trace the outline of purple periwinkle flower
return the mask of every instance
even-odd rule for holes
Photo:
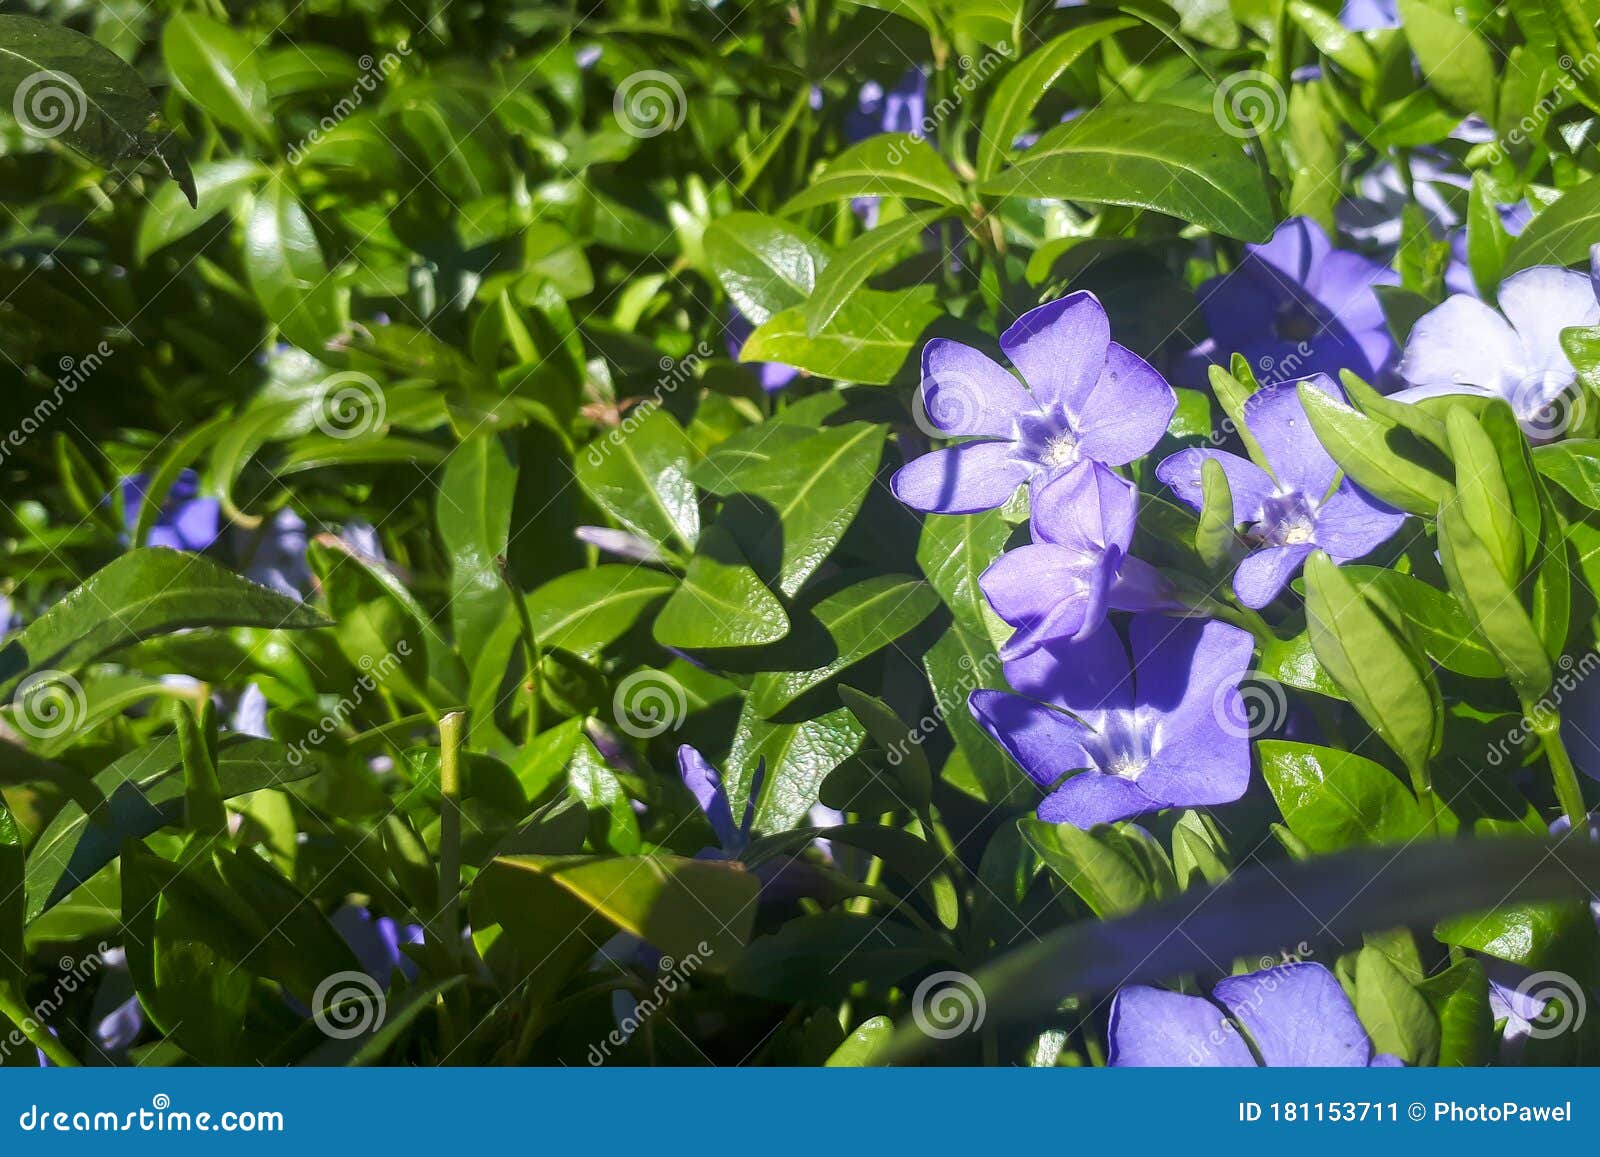
[[[277,510],[271,519],[255,530],[236,529],[235,540],[243,575],[252,581],[290,597],[302,598],[310,585],[311,575],[306,555],[308,542],[307,528],[303,519],[289,507]]]
[[[1377,501],[1345,476],[1340,478],[1338,468],[1313,433],[1294,383],[1258,391],[1245,402],[1245,424],[1263,452],[1271,473],[1246,459],[1225,451],[1190,448],[1166,458],[1157,468],[1157,477],[1183,501],[1198,511],[1203,507],[1202,468],[1208,457],[1221,464],[1232,492],[1234,525],[1244,525],[1243,539],[1256,549],[1240,562],[1234,576],[1234,592],[1245,607],[1263,608],[1279,594],[1313,551],[1321,548],[1337,563],[1359,558],[1378,547],[1399,529],[1406,515]],[[1305,383],[1331,397],[1344,400],[1342,390],[1320,374]]]
[[[1576,380],[1576,371],[1560,345],[1560,333],[1564,328],[1600,324],[1600,309],[1589,276],[1557,266],[1536,266],[1516,272],[1502,282],[1497,293],[1499,311],[1475,297],[1457,293],[1423,316],[1412,328],[1398,371],[1408,386],[1394,396],[1409,401],[1457,393],[1502,398],[1510,404],[1524,430],[1536,440],[1559,436],[1568,421],[1568,408],[1561,403]]]
[[[161,509],[148,534],[148,545],[198,552],[206,550],[217,540],[219,529],[220,503],[216,499],[198,497],[198,477],[192,469],[185,469],[179,475],[167,495],[161,497]],[[141,473],[121,479],[121,491],[126,529],[130,536],[136,527],[142,505],[148,499],[149,476]]]
[[[906,71],[895,85],[887,90],[874,80],[863,83],[858,94],[857,108],[848,114],[845,121],[845,137],[854,143],[882,133],[902,133],[921,134],[926,118],[926,79],[920,67]]]
[[[762,387],[766,392],[771,393],[788,385],[799,376],[800,371],[795,367],[775,362],[747,363],[759,372]],[[753,331],[751,324],[741,313],[733,310],[725,330],[725,344],[730,357],[737,361],[741,350]]]
[[[1397,0],[1346,0],[1340,18],[1345,27],[1353,31],[1361,32],[1386,30],[1400,27]]]
[[[1201,309],[1212,337],[1195,352],[1204,359],[1225,364],[1234,351],[1242,355],[1259,378],[1278,381],[1348,368],[1370,382],[1379,379],[1396,352],[1374,286],[1398,284],[1399,277],[1390,269],[1360,254],[1334,248],[1322,228],[1313,219],[1298,217],[1282,222],[1268,243],[1247,246],[1245,256],[1233,271],[1204,283],[1199,290]]]
[[[678,761],[680,776],[693,795],[716,835],[719,847],[703,849],[696,858],[721,859],[738,859],[748,847],[762,771],[758,771],[741,819],[736,823],[733,817],[729,798],[720,775],[693,746],[685,744],[678,749]]]
[[[402,945],[423,943],[423,929],[418,925],[401,925],[388,916],[374,916],[367,908],[346,904],[330,916],[330,921],[355,954],[363,970],[375,980],[387,987],[397,967],[408,981],[418,976],[418,967],[402,950]]]
[[[1087,828],[1174,807],[1203,806],[1237,801],[1247,789],[1251,763],[1247,731],[1229,722],[1245,717],[1238,684],[1249,668],[1253,644],[1248,632],[1218,621],[1139,614],[1129,624],[1131,656],[1109,621],[1083,639],[1052,642],[1004,665],[1005,678],[1017,693],[978,689],[968,699],[973,715],[1039,787],[1050,792],[1037,808],[1040,820]]]
[[[1120,989],[1111,1006],[1108,1037],[1110,1067],[1401,1067],[1399,1058],[1375,1052],[1365,1029],[1334,975],[1324,965],[1297,961],[1221,980],[1214,986],[1211,1000],[1138,984]]]
[[[1127,554],[1135,526],[1138,504],[1138,487],[1094,460],[1084,459],[1035,489],[1030,514],[1031,544],[1003,553],[980,577],[980,588],[998,616],[1017,630],[1000,650],[1004,659],[1021,658],[1049,641],[1084,637],[1100,627],[1108,610],[1145,611],[1184,609],[1169,582],[1152,566]]]
[[[1173,389],[1148,363],[1110,338],[1109,319],[1095,295],[1082,291],[1027,312],[1000,337],[1000,346],[1027,384],[977,350],[949,339],[934,339],[924,349],[921,400],[930,423],[943,435],[974,438],[914,459],[896,472],[891,487],[907,506],[934,513],[973,513],[1002,506],[1021,483],[1088,459],[1110,466],[1122,466],[1146,454],[1164,434],[1178,403]]]

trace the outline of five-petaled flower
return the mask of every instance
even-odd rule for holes
[[[1278,381],[1321,373],[1334,374],[1345,367],[1370,381],[1378,380],[1393,359],[1395,348],[1374,286],[1398,284],[1398,276],[1384,265],[1354,252],[1335,249],[1319,224],[1308,218],[1292,218],[1281,224],[1267,243],[1248,246],[1237,268],[1200,286],[1200,306],[1212,338],[1196,350],[1204,359],[1226,363],[1230,353],[1240,352],[1258,378]]]
[[[1409,402],[1442,395],[1463,394],[1502,398],[1508,402],[1529,436],[1548,438],[1562,433],[1562,400],[1576,380],[1576,372],[1562,348],[1559,335],[1564,328],[1600,324],[1600,309],[1589,276],[1557,266],[1537,266],[1519,271],[1502,282],[1497,293],[1499,311],[1475,297],[1457,293],[1419,319],[1411,330],[1398,371],[1409,386],[1394,396]]]
[[[1388,1054],[1376,1054],[1363,1025],[1334,975],[1321,964],[1297,961],[1221,980],[1213,987],[1213,1000],[1142,985],[1121,988],[1112,1004],[1108,1031],[1109,1065],[1116,1067],[1400,1067],[1402,1061]]]
[[[932,425],[943,435],[974,438],[914,459],[899,470],[892,481],[895,495],[909,507],[935,513],[972,513],[999,507],[1029,478],[1041,480],[1086,458],[1112,467],[1127,464],[1148,453],[1165,432],[1178,403],[1173,389],[1146,361],[1110,339],[1109,321],[1101,302],[1085,290],[1027,312],[1000,337],[1000,346],[1027,384],[974,348],[940,338],[924,347],[922,405]]]
[[[1039,819],[1086,828],[1174,807],[1202,806],[1237,801],[1248,787],[1250,756],[1248,736],[1225,722],[1245,715],[1237,685],[1251,665],[1252,639],[1243,630],[1215,620],[1176,619],[1154,614],[1133,615],[1129,630],[1131,658],[1110,622],[1080,640],[1049,643],[1003,667],[1015,694],[994,690],[975,690],[968,701],[973,714],[1038,786],[1050,792],[1038,807]]]
[[[1168,581],[1154,567],[1127,554],[1135,526],[1138,503],[1138,487],[1094,460],[1084,460],[1034,489],[1030,517],[1032,543],[1004,553],[980,576],[980,587],[997,616],[1017,629],[1001,648],[1002,658],[1018,659],[1050,641],[1083,637],[1101,626],[1107,610],[1143,611],[1184,609]]]
[[[1394,535],[1406,515],[1378,502],[1340,472],[1314,434],[1294,383],[1258,391],[1245,402],[1245,425],[1263,452],[1271,472],[1230,452],[1196,448],[1186,449],[1166,458],[1157,468],[1156,476],[1187,504],[1199,511],[1203,505],[1202,470],[1205,459],[1216,460],[1224,470],[1232,496],[1234,524],[1244,526],[1244,540],[1256,549],[1241,561],[1234,576],[1234,591],[1244,606],[1263,608],[1275,598],[1314,550],[1321,548],[1338,563],[1364,556]],[[1343,401],[1343,391],[1320,374],[1304,384]]]

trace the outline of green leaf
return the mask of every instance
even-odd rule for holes
[[[1504,272],[1512,242],[1503,222],[1486,173],[1481,170],[1474,173],[1468,201],[1467,224],[1467,256],[1469,268],[1480,296],[1487,301],[1493,300]]]
[[[1455,466],[1457,502],[1466,522],[1476,530],[1479,538],[1505,583],[1513,585],[1520,581],[1524,571],[1523,534],[1515,515],[1508,483],[1494,444],[1475,418],[1465,408],[1455,407],[1446,412],[1446,420],[1452,460]]]
[[[942,158],[927,142],[908,134],[879,134],[841,152],[807,188],[790,199],[781,209],[785,215],[838,200],[864,196],[895,196],[941,203],[958,208],[964,207],[963,189]]]
[[[741,362],[780,362],[821,377],[872,385],[890,384],[905,365],[923,332],[944,313],[929,288],[884,292],[862,289],[853,294],[824,330],[811,334],[805,307],[789,308],[773,315],[754,332],[739,353]]]
[[[0,796],[0,990],[10,986],[12,997],[20,997],[27,975],[25,942],[25,926],[27,922],[25,883],[25,855],[22,834],[4,800]]]
[[[851,526],[875,478],[887,433],[886,427],[872,423],[849,423],[820,429],[803,440],[792,440],[782,453],[765,462],[749,465],[735,472],[730,482],[738,489],[725,501],[720,523],[730,531],[757,573],[791,599],[826,560]]]
[[[789,634],[790,621],[781,603],[759,579],[731,534],[716,524],[703,533],[681,583],[656,618],[653,635],[662,646],[692,650],[755,646],[779,641]]]
[[[151,637],[191,628],[248,626],[285,629],[326,627],[329,622],[307,605],[247,581],[202,556],[161,548],[142,548],[125,553],[94,574],[7,641],[0,653],[0,691],[9,690],[23,673],[44,669],[73,670],[123,647]]]
[[[1503,666],[1507,677],[1525,704],[1538,699],[1551,685],[1553,673],[1540,635],[1516,593],[1498,570],[1493,555],[1475,531],[1464,508],[1456,502],[1446,502],[1440,505],[1438,516],[1440,559],[1453,593],[1462,606],[1473,625]]]
[[[853,715],[844,707],[796,724],[774,724],[759,717],[748,697],[742,707],[724,772],[724,783],[734,815],[741,815],[749,799],[758,766],[765,765],[765,776],[753,823],[757,832],[783,832],[798,825],[818,800],[823,780],[861,746],[865,733]]]
[[[192,831],[224,839],[228,836],[227,818],[217,765],[217,739],[214,701],[207,698],[199,717],[187,704],[179,704],[177,711],[177,727],[185,786],[185,827]]]
[[[162,37],[162,51],[171,75],[187,97],[220,124],[233,128],[271,146],[275,140],[267,85],[262,74],[256,45],[228,26],[194,13],[177,13],[167,20]]]
[[[645,416],[629,415],[622,428],[591,443],[577,463],[576,475],[585,492],[628,530],[671,551],[675,542],[692,549],[701,529],[698,498],[688,473],[699,453],[670,413],[654,406]]]
[[[431,704],[428,663],[429,646],[421,612],[386,583],[382,574],[361,557],[330,542],[319,540],[311,542],[306,553],[309,565],[327,599],[337,644],[345,659],[379,687],[403,694],[421,705]]]
[[[1195,534],[1195,549],[1208,567],[1218,571],[1231,561],[1236,543],[1234,510],[1230,486],[1221,464],[1214,459],[1208,458],[1203,461],[1201,474],[1203,503]]]
[[[640,566],[609,564],[566,573],[540,586],[526,596],[529,617],[536,638],[542,648],[557,648],[590,659],[624,635],[649,607],[675,590],[678,584],[672,576]]]
[[[988,614],[986,601],[978,584],[979,577],[998,557],[1012,530],[1000,509],[977,514],[936,516],[924,518],[917,548],[917,562],[924,575],[963,626],[983,634]]]
[[[871,277],[903,256],[911,242],[919,240],[925,230],[935,222],[953,212],[948,206],[910,214],[874,229],[856,239],[835,256],[818,277],[814,291],[805,305],[808,336],[814,337],[828,326],[857,290]]]
[[[1316,656],[1366,722],[1401,759],[1415,776],[1438,750],[1443,731],[1439,689],[1429,667],[1391,619],[1359,591],[1353,582],[1320,550],[1309,557],[1305,565],[1307,625]]]
[[[809,690],[814,689],[901,637],[932,613],[939,601],[936,593],[927,583],[902,575],[880,575],[855,584],[823,598],[809,609],[832,642],[832,659],[818,667],[799,671],[769,671],[757,676],[750,686],[750,702],[756,712],[769,719]]]
[[[137,71],[108,47],[78,32],[26,16],[0,15],[0,106],[13,116],[20,112],[26,119],[22,127],[29,136],[58,140],[81,153],[107,165],[156,157],[183,191],[192,207],[196,201],[195,184],[187,162],[167,135],[149,131],[159,107]]]
[[[447,460],[439,481],[435,506],[439,540],[450,561],[450,611],[456,644],[464,653],[476,653],[513,608],[499,563],[508,549],[512,503],[516,494],[517,468],[500,434],[487,430],[461,442]]]
[[[1301,743],[1273,740],[1257,741],[1263,777],[1292,833],[1319,855],[1366,844],[1403,844],[1425,835],[1429,827],[1427,816],[1408,790],[1388,769],[1352,753]]]
[[[1380,500],[1412,514],[1431,516],[1441,501],[1453,492],[1450,483],[1442,474],[1426,465],[1425,446],[1411,433],[1398,425],[1357,412],[1321,391],[1303,385],[1297,390],[1315,434],[1328,452],[1351,479]]]
[[[986,180],[999,170],[1009,154],[1013,144],[1028,126],[1034,108],[1051,90],[1059,79],[1086,51],[1111,34],[1138,25],[1138,21],[1125,16],[1108,16],[1061,34],[1028,53],[1008,72],[996,88],[985,113],[977,150],[977,176]]]
[[[1365,946],[1358,955],[1355,968],[1356,1010],[1372,1039],[1375,1052],[1396,1056],[1411,1066],[1431,1066],[1437,1062],[1441,1039],[1440,1025],[1427,1000],[1379,949]]]
[[[787,221],[760,214],[740,212],[721,217],[707,226],[703,240],[707,260],[737,309],[752,325],[761,325],[774,314],[803,304],[816,288],[818,276],[828,264],[829,250],[810,233]]]
[[[1560,198],[1537,214],[1522,233],[1511,242],[1504,269],[1505,276],[1535,265],[1570,265],[1587,261],[1590,244],[1600,232],[1600,189],[1595,182],[1582,182],[1568,189]]]
[[[315,355],[323,355],[328,343],[342,333],[347,323],[347,300],[331,276],[308,214],[280,174],[275,176],[257,196],[245,231],[245,264],[252,289],[267,319],[280,329],[286,338]]]
[[[840,686],[839,691],[841,701],[861,723],[873,741],[890,754],[888,761],[902,790],[901,798],[920,814],[930,806],[932,795],[932,773],[919,742],[921,736],[906,725],[890,706],[881,699],[848,686]]]
[[[1374,80],[1377,74],[1377,62],[1360,33],[1349,30],[1334,16],[1304,0],[1290,0],[1287,11],[1321,53],[1332,59],[1357,79],[1368,82]]]
[[[1475,959],[1469,958],[1457,962],[1443,972],[1423,980],[1417,987],[1429,1003],[1440,1025],[1441,1033],[1437,1064],[1441,1066],[1475,1067],[1491,1064],[1496,1054],[1497,1040],[1494,1033],[1494,1019],[1489,1001],[1488,980],[1482,964]]]
[[[1532,450],[1533,460],[1539,473],[1557,485],[1574,499],[1593,510],[1600,510],[1600,439],[1572,439],[1536,447]]]
[[[971,692],[981,687],[1004,687],[1003,666],[989,637],[958,619],[923,656],[923,663],[940,717],[956,743],[957,753],[974,781],[979,797],[989,804],[1022,805],[1029,797],[1032,789],[1026,778],[1018,775],[1007,756],[973,718],[966,705]],[[951,769],[947,763],[944,774],[948,783]]]
[[[873,1065],[878,1054],[884,1050],[893,1034],[893,1023],[887,1016],[877,1015],[864,1021],[853,1030],[842,1044],[838,1046],[825,1062],[825,1067],[867,1067]]]
[[[891,985],[923,971],[939,961],[952,959],[952,951],[942,936],[876,915],[865,915],[834,909],[782,924],[775,933],[757,938],[741,957],[728,980],[735,992],[781,1002],[832,1001],[845,998],[856,984]],[[839,967],[840,960],[849,960],[849,968]]]
[[[1049,197],[1146,208],[1247,241],[1264,242],[1273,231],[1273,213],[1260,177],[1238,140],[1224,133],[1211,113],[1156,103],[1132,103],[1092,109],[1042,136],[1011,168],[979,185],[983,193],[1002,196]]]
[[[1128,839],[1137,839],[1118,828],[1098,828],[1092,832],[1084,831],[1071,824],[1052,824],[1033,819],[1021,819],[1017,823],[1027,841],[1056,876],[1077,894],[1097,917],[1106,919],[1138,908],[1160,897],[1161,891],[1140,860],[1124,850]]]
[[[736,865],[665,855],[608,857],[606,856],[500,856],[485,869],[474,891],[484,890],[489,897],[473,896],[474,928],[480,914],[512,936],[548,950],[552,936],[565,924],[567,933],[576,932],[582,917],[593,913],[614,928],[644,940],[683,965],[693,958],[709,970],[725,971],[748,939],[753,925],[759,881]]]
[[[28,922],[63,900],[117,856],[125,839],[141,839],[183,819],[186,789],[180,744],[177,736],[166,736],[121,757],[94,777],[94,786],[105,801],[89,814],[76,802],[67,803],[41,834],[30,851],[27,867]],[[226,799],[303,780],[317,772],[319,765],[302,750],[291,750],[276,742],[232,735],[220,742],[215,763],[220,795]]]
[[[1402,27],[1429,84],[1452,108],[1461,113],[1480,112],[1491,124],[1495,121],[1494,95],[1497,90],[1497,79],[1489,46],[1471,28],[1426,0],[1399,0],[1398,6]]]
[[[1504,677],[1504,669],[1495,655],[1475,632],[1460,603],[1448,593],[1414,577],[1385,568],[1347,565],[1341,571],[1363,588],[1375,587],[1405,622],[1419,645],[1431,660],[1448,670],[1475,678],[1495,679]]]
[[[266,177],[268,169],[253,160],[238,158],[201,162],[193,170],[194,190],[198,197],[193,207],[189,206],[186,193],[176,185],[162,185],[150,199],[142,217],[135,243],[135,252],[139,262],[147,261],[152,254],[194,232],[219,213],[233,209],[242,199],[245,193]]]

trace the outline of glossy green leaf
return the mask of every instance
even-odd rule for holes
[[[1012,167],[980,184],[983,193],[1001,196],[1053,197],[1150,209],[1247,241],[1265,241],[1272,231],[1272,212],[1259,174],[1237,139],[1223,132],[1212,114],[1152,102],[1095,108],[1044,134]]]
[[[1369,946],[1362,949],[1356,960],[1356,1010],[1371,1037],[1375,1052],[1398,1057],[1411,1066],[1432,1066],[1439,1056],[1441,1033],[1439,1022],[1427,1000],[1380,950]]]
[[[1318,390],[1302,386],[1298,391],[1314,431],[1331,456],[1350,478],[1382,501],[1413,514],[1432,516],[1438,505],[1453,490],[1448,480],[1428,465],[1420,442],[1400,427],[1360,413]]]
[[[924,289],[883,292],[862,289],[855,292],[826,328],[812,335],[805,307],[788,308],[770,317],[751,336],[740,352],[742,362],[780,362],[822,377],[873,385],[888,384],[901,372],[922,334],[943,312]]]
[[[11,636],[0,651],[0,689],[9,689],[25,672],[46,669],[71,670],[145,638],[191,628],[249,626],[288,629],[322,628],[328,621],[307,605],[249,582],[205,558],[162,548],[142,548],[122,555],[97,572],[22,630]]]
[[[610,564],[573,571],[551,580],[526,595],[526,605],[535,636],[542,647],[555,648],[591,658],[624,635],[650,607],[678,588],[673,577],[662,572],[632,565]]]
[[[719,526],[711,526],[703,534],[681,582],[657,617],[654,628],[655,639],[664,646],[693,650],[755,646],[776,642],[789,634],[790,621],[782,605],[752,569],[732,535]]]
[[[964,203],[961,186],[937,152],[926,142],[906,133],[876,135],[838,154],[808,188],[791,198],[781,210],[787,214],[842,199],[866,196],[897,196],[961,207]]]
[[[1389,770],[1356,754],[1308,744],[1276,740],[1257,741],[1263,777],[1292,833],[1319,855],[1369,843],[1403,844],[1426,835],[1429,820],[1408,789]]]
[[[701,530],[698,498],[688,473],[698,453],[675,419],[663,409],[653,407],[647,414],[633,419],[623,428],[591,444],[577,462],[576,475],[587,494],[626,529],[670,550],[676,545],[692,548]]]
[[[237,130],[270,145],[274,138],[268,91],[257,49],[245,36],[226,25],[192,12],[179,12],[166,21],[162,36],[162,49],[169,71],[186,96],[220,124]]]
[[[769,719],[806,692],[816,688],[882,648],[889,645],[925,619],[939,603],[938,596],[927,583],[901,575],[884,575],[864,580],[823,598],[808,609],[831,640],[831,658],[820,666],[805,670],[764,672],[751,683],[750,701],[756,712]]]
[[[913,213],[865,233],[840,251],[817,277],[815,288],[804,306],[808,336],[815,337],[827,327],[858,289],[873,275],[892,265],[906,254],[909,244],[918,240],[931,225],[954,211],[947,207]]]
[[[763,324],[774,314],[803,304],[816,288],[819,275],[829,263],[829,250],[814,236],[788,221],[760,214],[740,212],[717,219],[707,227],[703,240],[707,260],[736,308],[753,326]]]
[[[342,333],[348,321],[345,296],[332,277],[307,212],[280,174],[271,178],[257,196],[245,229],[245,264],[252,288],[266,318],[280,329],[286,338],[314,354],[321,353],[329,342]]]

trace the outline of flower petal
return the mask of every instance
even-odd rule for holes
[[[1126,550],[1132,538],[1137,515],[1138,487],[1093,459],[1083,459],[1033,490],[1030,525],[1034,539],[1084,554],[1099,554],[1112,545]]]
[[[1352,1005],[1332,973],[1323,965],[1300,961],[1222,980],[1215,986],[1214,995],[1247,1030],[1267,1067],[1367,1067],[1372,1057],[1372,1047]]]
[[[1238,455],[1224,451],[1190,448],[1167,456],[1157,467],[1155,476],[1182,501],[1197,511],[1203,507],[1202,471],[1204,460],[1216,460],[1221,466],[1228,481],[1233,503],[1235,524],[1258,521],[1264,501],[1274,493],[1275,487],[1272,477],[1251,461]]]
[[[1281,491],[1298,491],[1313,500],[1320,500],[1332,484],[1339,469],[1315,435],[1299,396],[1299,382],[1286,382],[1278,385],[1265,387],[1249,397],[1244,404],[1244,422],[1261,449]],[[1342,402],[1346,399],[1343,393],[1327,376],[1318,374],[1303,380],[1306,385]]]
[[[897,498],[906,505],[925,512],[959,514],[983,512],[1003,505],[1030,473],[1030,467],[1012,456],[1013,443],[1002,441],[981,441],[958,444],[927,454],[906,463],[893,477],[891,487]]]
[[[1570,383],[1575,373],[1561,346],[1560,331],[1567,327],[1592,326],[1600,322],[1600,307],[1588,276],[1559,266],[1536,266],[1518,271],[1501,283],[1497,294],[1500,307],[1520,338],[1524,356],[1525,373],[1559,373]]]
[[[1149,797],[1130,779],[1097,771],[1085,771],[1069,779],[1038,806],[1038,819],[1053,823],[1068,823],[1087,830],[1097,824],[1111,823],[1159,810],[1162,805]]]
[[[1065,714],[1022,696],[996,690],[982,689],[970,693],[968,704],[973,717],[1005,750],[1034,783],[1047,790],[1068,773],[1092,767],[1094,763],[1082,744],[1089,733],[1086,725]]]
[[[1316,510],[1314,535],[1316,544],[1328,552],[1336,563],[1363,557],[1394,535],[1405,521],[1406,515],[1380,502],[1345,477],[1331,496]]]
[[[1025,313],[1001,337],[1000,346],[1027,382],[1035,398],[1043,405],[1060,405],[1074,417],[1101,375],[1110,341],[1110,326],[1105,310],[1094,294],[1081,290]]]
[[[1109,1067],[1257,1067],[1257,1062],[1236,1029],[1216,1006],[1204,998],[1141,985],[1131,985],[1119,990],[1112,1004],[1108,1024]]]
[[[1411,330],[1397,371],[1412,386],[1473,385],[1503,395],[1525,377],[1522,344],[1514,328],[1496,311],[1477,298],[1456,294],[1418,320]]]
[[[680,745],[677,753],[680,776],[695,798],[724,849],[736,847],[740,842],[740,833],[732,818],[730,803],[718,774],[692,745]]]
[[[1165,380],[1148,362],[1114,341],[1109,345],[1104,368],[1078,413],[1077,436],[1082,454],[1112,466],[1124,465],[1146,455],[1165,433],[1177,407],[1177,395]]]
[[[1315,547],[1312,543],[1265,547],[1255,551],[1241,561],[1234,575],[1234,592],[1244,605],[1253,609],[1264,607],[1278,596]]]
[[[1095,726],[1106,711],[1133,709],[1134,687],[1126,649],[1111,623],[1102,623],[1098,628],[1072,640],[1052,640],[1024,657],[1004,664],[1006,680],[1017,693],[1064,708]]]
[[[1176,619],[1153,614],[1135,615],[1129,629],[1140,726],[1151,735],[1155,751],[1174,737],[1184,736],[1202,723],[1216,723],[1219,689],[1236,686],[1249,669],[1254,644],[1249,632],[1217,620],[1192,618]]]
[[[925,346],[923,354],[922,405],[932,425],[947,434],[956,436],[979,435],[1008,438],[1014,433],[1016,415],[1038,409],[1033,398],[1015,376],[975,348],[947,339],[934,339]]]

